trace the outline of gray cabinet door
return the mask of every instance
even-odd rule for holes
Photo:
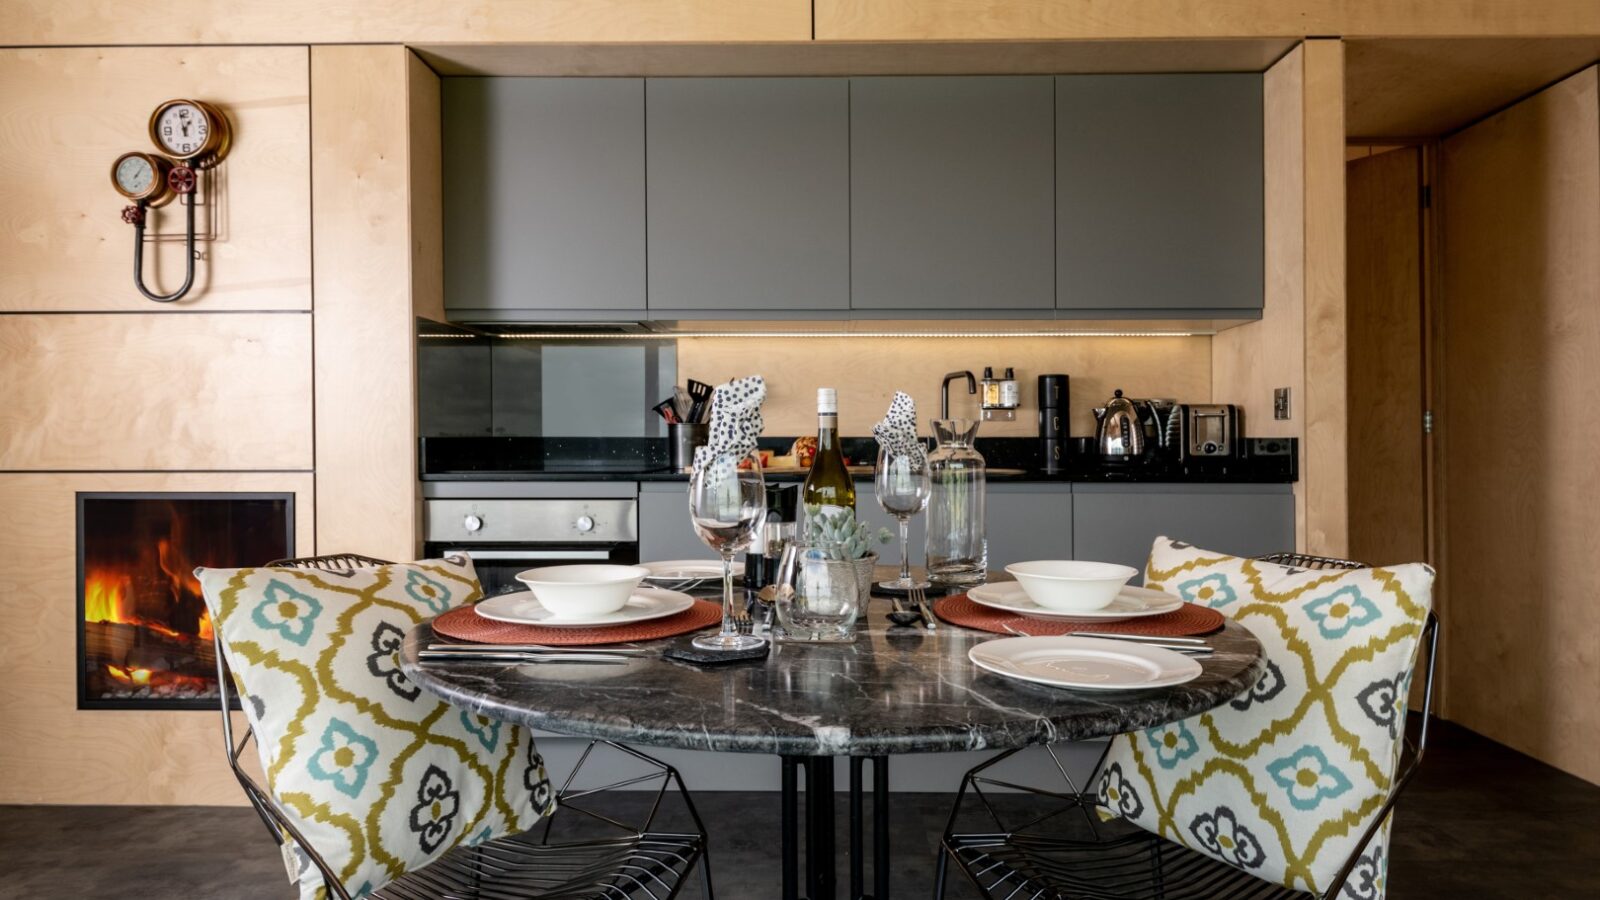
[[[1054,304],[1052,177],[1052,82],[1048,76],[985,76],[977,77],[872,77],[851,79],[851,306],[856,310],[939,309],[967,310],[1052,308]]]
[[[816,310],[849,308],[849,187],[848,82],[841,78],[668,78],[647,81],[648,303],[651,310]]]
[[[718,559],[717,555],[698,538],[691,523],[688,502],[688,486],[686,482],[645,483],[640,484],[638,513],[639,529],[639,549],[641,562],[685,559]]]
[[[1294,549],[1294,499],[1290,485],[1075,485],[1073,500],[1073,556],[1077,559],[1119,563],[1144,569],[1155,537],[1164,536],[1218,552],[1242,556],[1252,556]]]
[[[1149,75],[1073,75],[1056,78],[1057,306],[1074,310],[1260,310],[1263,296],[1263,133],[1262,78],[1259,74],[1155,74]]]
[[[644,84],[642,79],[588,78],[444,78],[442,95],[445,305],[452,310],[642,310],[645,306],[645,225]]]
[[[1030,560],[1071,558],[1073,543],[1073,496],[1068,485],[1007,483],[995,482],[988,485],[986,529],[990,572],[1002,572],[1007,564]]]

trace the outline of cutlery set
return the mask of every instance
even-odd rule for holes
[[[1076,631],[1067,633],[1067,637],[1091,638],[1134,643],[1143,646],[1170,650],[1194,656],[1209,656],[1215,650],[1202,639],[1185,637],[1165,637],[1105,632]],[[1033,636],[1009,624],[1003,626],[1009,632],[1020,637],[1029,637]]]
[[[475,662],[489,664],[587,663],[592,664],[624,664],[630,660],[653,658],[660,655],[656,651],[629,647],[564,647],[533,644],[479,644],[434,642],[418,653],[419,662]]]

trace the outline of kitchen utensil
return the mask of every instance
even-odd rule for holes
[[[670,424],[676,424],[681,421],[676,410],[673,398],[667,398],[651,408],[666,421]]]
[[[553,615],[564,619],[591,618],[618,611],[624,607],[648,570],[638,566],[603,564],[538,567],[519,572],[515,578],[528,587],[540,604]]]
[[[499,644],[431,642],[426,649],[432,651],[476,652],[572,652],[582,649],[572,646],[557,646],[542,644]],[[653,656],[659,655],[657,651],[641,648],[614,646],[606,646],[593,651],[612,655]]]
[[[890,594],[891,611],[886,615],[892,623],[899,626],[910,626],[915,624],[923,617],[919,611],[905,609],[898,594]]]
[[[646,569],[648,573],[643,580],[653,586],[682,591],[702,586],[721,577],[721,567],[717,562],[709,560],[671,560],[654,562],[641,562],[640,566]]]
[[[689,424],[693,424],[690,414],[694,404],[687,390],[680,386],[674,386],[673,395],[674,407],[678,415],[679,421]]]
[[[926,565],[930,581],[936,584],[968,585],[982,582],[987,576],[988,563],[985,530],[986,462],[972,444],[980,423],[976,420],[944,418],[932,422],[938,444],[928,458],[931,492],[928,506],[925,543]]]
[[[937,620],[927,600],[925,589],[918,587],[913,587],[910,592],[909,599],[919,613],[927,630],[932,631],[937,630]]]
[[[1196,659],[1175,651],[1128,642],[1076,637],[1028,637],[1020,636],[989,641],[976,645],[969,650],[969,659],[977,666],[1005,677],[1053,686],[1094,690],[1125,690],[1177,685],[1198,677],[1204,671]]]
[[[700,423],[708,420],[710,409],[710,402],[713,396],[714,390],[710,384],[691,379],[686,382],[688,393],[692,401],[690,412],[686,420],[693,423]]]
[[[966,594],[973,602],[986,607],[1036,618],[1072,622],[1097,623],[1162,615],[1182,607],[1182,599],[1160,591],[1134,586],[1124,586],[1110,604],[1097,610],[1061,611],[1044,607],[1035,602],[1018,582],[998,582],[970,588]]]
[[[1144,456],[1146,448],[1146,438],[1138,409],[1132,400],[1125,397],[1119,388],[1104,408],[1094,410],[1097,421],[1097,444],[1100,455],[1109,459],[1130,460]]]
[[[1177,643],[1189,640],[1182,638],[1164,639],[1091,632],[1073,632],[1068,636],[1105,638],[1112,640],[1135,640],[1146,646],[1155,646],[1195,656],[1206,656],[1214,652],[1212,648],[1199,642],[1193,643]],[[1003,628],[1015,635],[1025,637],[1033,636],[1010,624],[1003,624]]]
[[[418,661],[425,664],[439,662],[494,664],[498,665],[517,664],[567,664],[571,663],[590,664],[625,664],[631,659],[627,656],[581,652],[556,653],[536,652],[511,652],[498,654],[478,653],[464,653],[425,650],[418,653]]]
[[[610,612],[578,616],[558,616],[530,591],[504,594],[481,601],[475,608],[477,615],[494,621],[557,628],[578,628],[639,623],[680,613],[694,606],[694,599],[685,593],[657,588],[637,588],[625,599],[623,608]]]
[[[1093,637],[1159,643],[1164,644],[1179,644],[1211,648],[1203,639],[1187,637],[1168,637],[1110,632],[1068,632],[1069,636]]]
[[[1031,599],[1040,606],[1063,612],[1075,612],[1100,609],[1111,604],[1131,578],[1138,574],[1138,569],[1117,564],[1074,560],[1041,560],[1010,564],[1005,567],[1006,572],[1016,578]]]

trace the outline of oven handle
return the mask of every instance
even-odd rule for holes
[[[466,555],[475,560],[546,560],[559,559],[604,560],[611,558],[610,550],[474,550],[461,548],[443,550],[439,556]]]

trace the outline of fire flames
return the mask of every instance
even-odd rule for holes
[[[136,625],[173,638],[185,638],[184,634],[165,625],[137,615],[132,611],[131,596],[132,579],[130,574],[109,569],[98,568],[86,574],[84,586],[84,599],[85,621]],[[210,625],[208,616],[202,615],[200,628],[209,631]]]

